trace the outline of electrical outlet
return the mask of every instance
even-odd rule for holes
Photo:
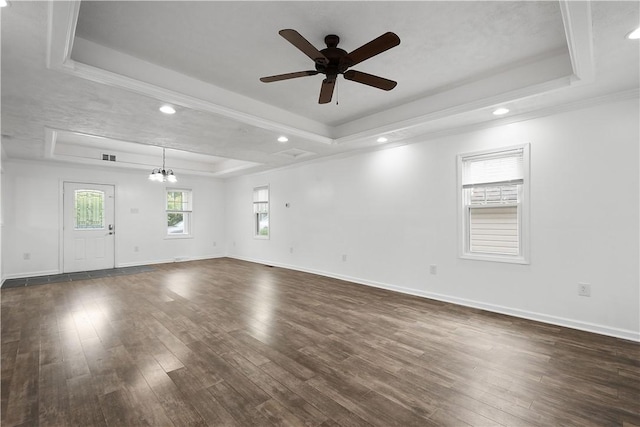
[[[579,283],[578,286],[578,295],[581,296],[590,297],[591,295],[591,285],[586,283]]]
[[[294,252],[294,248],[292,247],[291,246],[289,252],[292,254]]]
[[[139,252],[139,247],[138,246],[134,246],[134,252]]]
[[[217,246],[217,242],[215,240],[213,243],[214,248],[215,247]]]
[[[28,253],[24,253],[23,255],[23,259],[26,260],[30,260],[30,255],[32,254]]]
[[[429,271],[431,275],[436,275],[437,273],[437,265],[430,265],[429,267]]]
[[[342,261],[345,262],[347,261],[347,256],[348,255],[344,254],[342,256]]]

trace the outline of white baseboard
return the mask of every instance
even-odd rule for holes
[[[354,277],[300,267],[298,266],[272,262],[233,255],[226,255],[231,258],[304,272],[329,277],[354,283],[388,290],[411,295],[483,310],[558,326],[614,337],[632,341],[640,342],[640,332],[612,327],[540,313],[523,310],[446,295],[397,286],[385,283],[361,279]]]
[[[201,260],[221,258],[227,256],[222,254],[216,254],[214,255],[210,255],[190,257],[184,256],[167,259],[156,260],[138,261],[132,262],[118,263],[117,268],[124,267],[128,267],[146,265],[160,264],[164,264],[178,262],[183,262]]]

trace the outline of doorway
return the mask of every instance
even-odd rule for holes
[[[114,186],[110,185],[64,182],[63,195],[63,273],[115,268],[115,211]]]

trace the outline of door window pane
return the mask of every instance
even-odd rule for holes
[[[93,190],[75,190],[74,202],[75,204],[75,229],[79,230],[105,229],[105,225],[104,221],[105,195],[103,191]]]

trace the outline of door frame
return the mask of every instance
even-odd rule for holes
[[[117,242],[118,232],[117,225],[119,221],[119,217],[117,207],[118,191],[118,187],[115,183],[109,182],[93,182],[69,179],[70,180],[60,179],[59,181],[58,214],[58,248],[59,246],[58,253],[58,273],[61,274],[64,270],[64,184],[67,183],[81,184],[98,185],[106,185],[113,186],[114,190],[114,227],[116,231],[113,236],[114,238],[114,268],[119,267],[118,257]]]

